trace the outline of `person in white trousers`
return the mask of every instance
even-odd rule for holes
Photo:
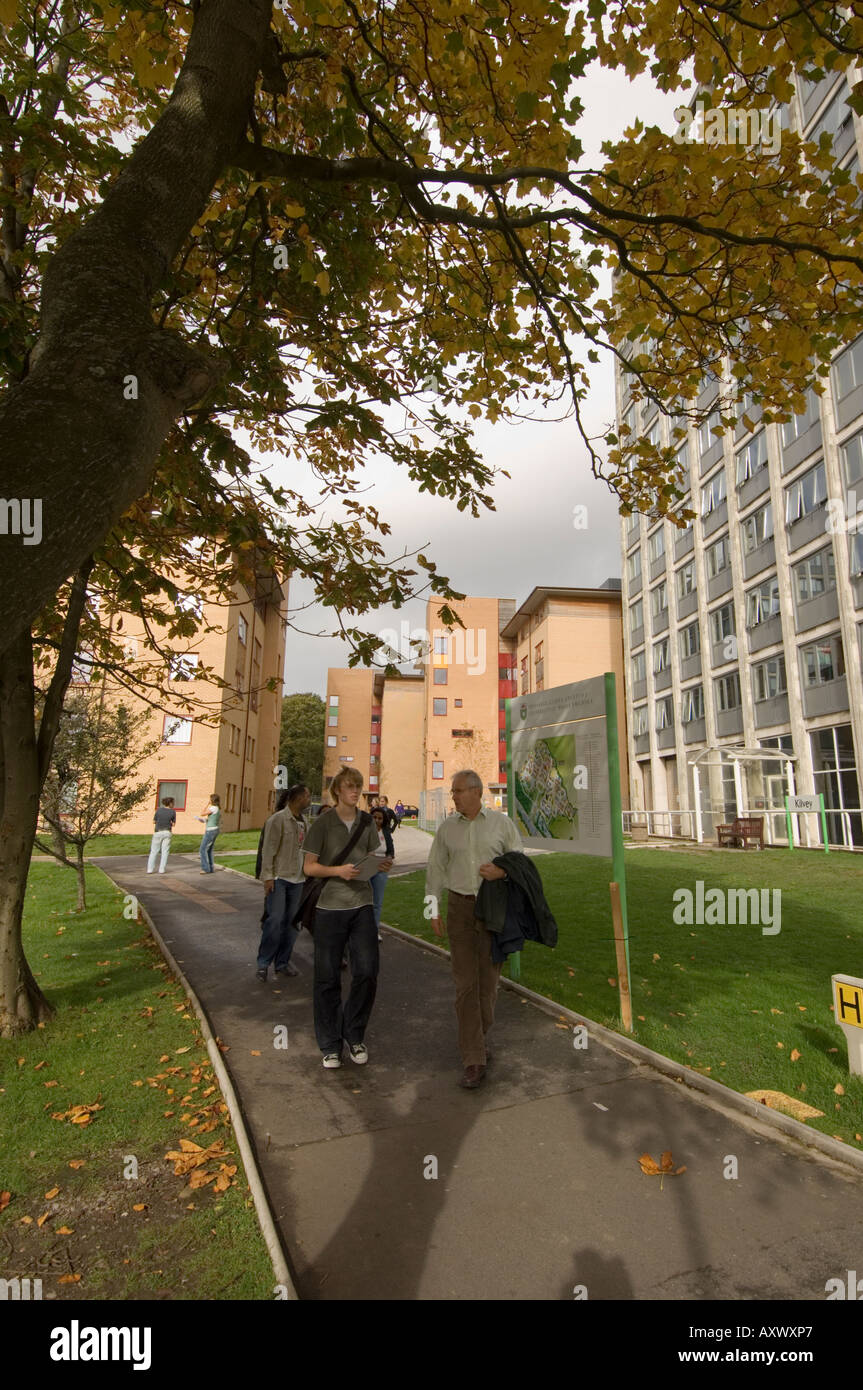
[[[163,875],[166,871],[166,866],[171,844],[173,828],[176,822],[176,814],[173,797],[166,797],[154,813],[154,828],[147,868],[147,874],[154,872],[157,860],[161,860],[158,872]]]

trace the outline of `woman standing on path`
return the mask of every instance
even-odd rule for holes
[[[197,816],[198,821],[205,822],[205,828],[200,847],[201,873],[214,873],[213,854],[213,845],[219,833],[221,816],[220,803],[220,796],[214,792],[210,798],[210,803],[202,816]]]

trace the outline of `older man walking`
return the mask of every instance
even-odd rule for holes
[[[432,901],[432,926],[436,935],[442,937],[448,931],[441,909],[442,893],[446,890],[451,962],[456,991],[455,1014],[457,1015],[459,1046],[465,1071],[459,1084],[466,1089],[476,1089],[484,1078],[488,1059],[486,1038],[493,1021],[501,965],[492,961],[491,934],[483,922],[475,916],[476,895],[483,880],[494,880],[506,877],[505,871],[490,861],[508,851],[521,850],[522,841],[515,823],[504,813],[483,806],[483,782],[474,770],[463,770],[453,777],[451,791],[456,811],[439,826],[429,855],[426,878],[426,894]]]

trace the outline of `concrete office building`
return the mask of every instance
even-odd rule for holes
[[[762,424],[759,405],[750,395],[739,401],[736,429],[716,437],[716,411],[680,446],[678,462],[696,518],[686,531],[650,516],[622,517],[624,636],[633,809],[668,812],[650,823],[653,831],[713,836],[716,824],[742,814],[764,815],[767,840],[786,844],[785,793],[824,793],[830,843],[861,847],[861,752],[863,748],[863,692],[861,688],[861,629],[863,618],[863,337],[836,356],[823,396],[809,390],[805,412],[784,425]],[[857,174],[859,123],[848,108],[846,79],[832,74],[818,84],[798,81],[795,100],[782,116],[816,142],[823,131],[832,133],[836,160]],[[617,419],[655,441],[668,442],[670,426],[651,403],[632,404],[627,374],[617,373]],[[722,377],[702,382],[700,409],[732,396],[729,362]],[[817,844],[820,834],[816,817],[800,817],[793,830],[803,844]]]

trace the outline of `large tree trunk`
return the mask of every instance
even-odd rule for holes
[[[151,302],[246,130],[272,14],[272,0],[200,0],[178,83],[157,123],[134,150],[100,206],[51,259],[43,281],[41,331],[26,379],[0,402],[0,449],[3,497],[41,500],[43,536],[40,545],[19,545],[9,536],[0,550],[0,653],[19,636],[133,501],[146,491],[162,445],[176,417],[201,397],[218,378],[218,364],[153,323]]]
[[[0,659],[0,761],[2,808],[0,815],[0,840],[4,846],[0,862],[0,1038],[9,1038],[29,1030],[52,1015],[53,1010],[37,985],[25,957],[22,944],[23,903],[37,823],[41,785],[34,718],[35,695],[33,673],[32,644],[29,631],[17,638]]]

